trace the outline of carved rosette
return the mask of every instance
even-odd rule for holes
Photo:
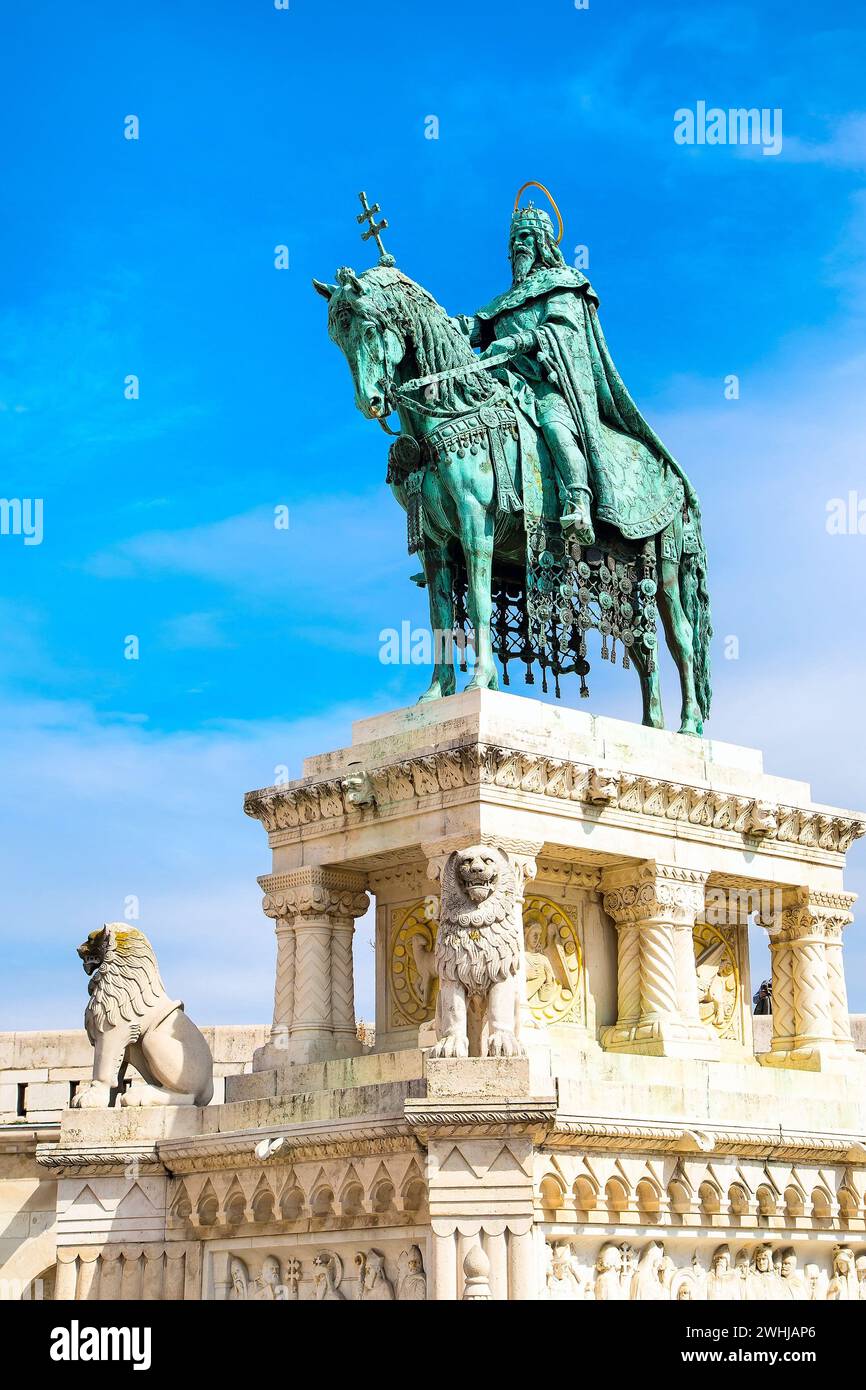
[[[258,880],[265,893],[262,910],[276,922],[277,950],[274,1012],[270,1046],[285,1052],[285,1060],[304,1060],[353,1051],[357,1048],[352,951],[354,920],[365,913],[369,905],[364,876],[348,870],[308,867],[282,874],[264,876]]]

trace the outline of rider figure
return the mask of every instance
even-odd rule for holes
[[[586,455],[581,445],[578,421],[539,351],[538,329],[546,324],[580,332],[581,324],[575,301],[577,294],[585,294],[593,311],[597,301],[588,280],[579,272],[565,265],[548,214],[530,205],[513,212],[508,248],[512,267],[512,287],[472,317],[461,316],[457,321],[474,346],[484,349],[481,357],[492,358],[503,353],[513,354],[508,365],[529,385],[535,399],[539,423],[554,465],[559,490],[562,526],[581,544],[590,544],[595,540],[591,514],[592,495]],[[591,374],[583,385],[594,392]]]

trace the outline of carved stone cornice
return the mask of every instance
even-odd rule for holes
[[[546,1149],[582,1151],[639,1151],[643,1152],[746,1156],[753,1158],[770,1158],[842,1162],[862,1164],[866,1156],[866,1138],[852,1134],[831,1135],[806,1131],[784,1131],[779,1129],[687,1127],[680,1123],[665,1124],[607,1120],[563,1114],[559,1114],[553,1127],[544,1138],[543,1145]]]
[[[137,1173],[152,1175],[164,1175],[167,1171],[159,1155],[157,1144],[141,1145],[130,1144],[121,1147],[90,1145],[79,1148],[64,1148],[57,1145],[39,1145],[36,1151],[36,1162],[38,1166],[52,1171],[58,1176],[71,1177],[89,1173],[97,1173],[101,1176],[114,1176],[127,1175],[132,1168]]]
[[[730,834],[754,846],[763,840],[844,854],[855,839],[866,834],[866,819],[819,808],[790,806],[730,792],[576,762],[488,743],[472,742],[459,747],[412,757],[367,770],[379,815],[397,804],[466,788],[495,787],[581,804],[593,817],[623,812]],[[293,830],[312,823],[348,818],[360,819],[367,813],[352,803],[340,778],[275,786],[248,792],[243,803],[246,814],[260,821],[270,833]]]
[[[363,915],[369,907],[370,899],[365,890],[367,881],[365,875],[349,870],[307,866],[287,873],[264,875],[257,880],[264,893],[263,910],[267,916],[278,919],[313,917],[356,918]]]
[[[462,1099],[451,1100],[426,1098],[411,1099],[405,1103],[406,1122],[424,1144],[430,1136],[440,1138],[453,1133],[462,1137],[500,1137],[527,1135],[539,1143],[554,1123],[556,1115],[556,1099],[552,1097],[525,1101]]]
[[[303,1160],[346,1158],[393,1154],[420,1154],[420,1147],[408,1124],[402,1118],[398,1120],[340,1125],[336,1123],[287,1128],[273,1127],[172,1141],[161,1141],[158,1146],[161,1160],[172,1174],[245,1167],[255,1170],[285,1168]],[[276,1156],[260,1159],[256,1155],[256,1146],[265,1138],[283,1140]]]
[[[692,926],[703,908],[705,884],[708,876],[706,872],[659,864],[654,861],[643,861],[604,872],[600,878],[605,910],[617,925],[634,924],[660,917],[676,925]]]

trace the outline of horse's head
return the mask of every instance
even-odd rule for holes
[[[398,271],[376,267],[358,276],[351,269],[344,267],[337,271],[337,285],[312,280],[316,291],[329,301],[329,335],[345,355],[353,377],[356,405],[366,418],[386,417],[394,407],[391,391],[395,373],[405,354],[405,334],[398,329],[393,296],[388,294],[388,288],[403,278]]]

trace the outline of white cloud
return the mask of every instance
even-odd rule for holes
[[[80,1027],[87,992],[74,947],[103,920],[123,919],[128,898],[140,900],[139,925],[154,941],[168,989],[183,998],[192,1016],[203,1022],[268,1022],[272,1005],[274,944],[272,924],[263,916],[256,877],[270,869],[270,853],[263,828],[242,813],[243,792],[272,782],[277,764],[284,763],[298,776],[304,755],[349,741],[351,718],[370,711],[338,706],[314,718],[282,723],[235,723],[190,734],[161,734],[133,724],[99,720],[86,705],[36,704],[0,707],[5,736],[4,797],[16,814],[7,820],[2,846],[4,972],[0,981],[0,1029]],[[372,1014],[372,976],[367,925],[359,929],[358,1011]]]

